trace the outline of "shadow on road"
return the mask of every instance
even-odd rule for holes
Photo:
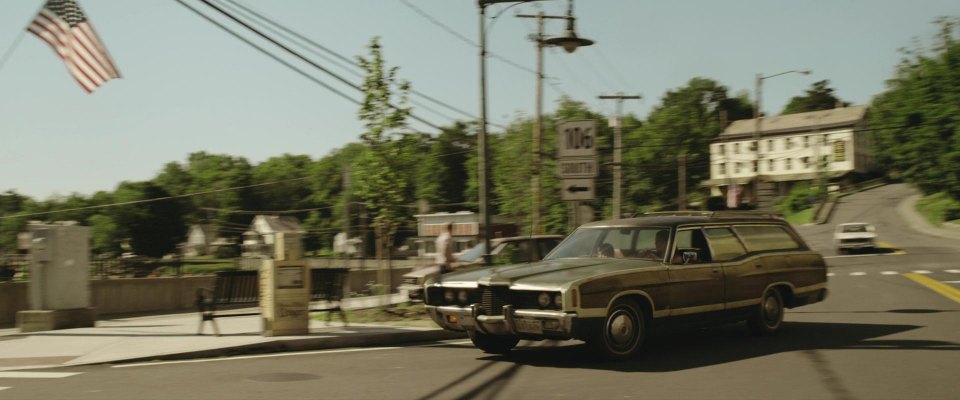
[[[520,348],[505,356],[489,356],[480,358],[484,360],[511,362],[522,365],[543,366],[559,368],[586,368],[633,372],[664,372],[686,370],[786,352],[840,349],[872,349],[897,350],[918,349],[956,351],[960,350],[960,343],[925,340],[870,340],[916,329],[921,326],[844,323],[787,322],[779,334],[767,337],[759,337],[748,335],[742,325],[733,325],[699,330],[649,338],[640,354],[635,359],[621,362],[611,362],[599,360],[583,345],[568,346],[556,348],[542,347]]]

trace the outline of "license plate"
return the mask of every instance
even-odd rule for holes
[[[528,333],[538,334],[542,334],[543,330],[542,321],[538,320],[528,319],[515,319],[514,321],[516,330],[519,332]]]

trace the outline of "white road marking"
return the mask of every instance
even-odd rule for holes
[[[913,273],[920,274],[931,274],[932,272],[928,270],[914,270]]]
[[[896,256],[906,254],[904,253],[882,253],[878,254],[863,254],[845,255],[825,256],[822,258],[827,259],[840,258],[863,257],[886,256]]]
[[[960,283],[960,281],[943,281],[944,283],[948,283],[955,284]]]
[[[10,387],[0,387],[0,391],[12,388]]]
[[[176,364],[198,363],[213,362],[230,361],[263,358],[271,358],[303,355],[324,354],[369,351],[388,350],[399,349],[402,347],[376,347],[372,348],[361,348],[334,350],[327,350],[287,353],[281,353],[221,358],[169,361],[161,362],[143,363],[119,365],[112,366],[112,368],[122,368],[137,367],[154,366]]]
[[[899,274],[899,272],[893,271],[884,271],[880,273],[883,275],[895,275]]]
[[[960,273],[960,270],[956,269],[947,269],[949,270],[945,270],[945,272],[950,273],[956,273],[954,274]]]
[[[852,276],[862,276],[866,275],[866,272],[853,272],[848,275]]]
[[[36,372],[14,371],[5,371],[0,373],[0,379],[13,379],[36,378],[40,379],[63,378],[81,374],[79,373],[57,372]]]
[[[830,272],[826,274],[826,276],[831,277],[831,276],[835,276],[835,273],[831,272]]]

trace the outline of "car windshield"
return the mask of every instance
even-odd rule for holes
[[[663,260],[669,238],[670,229],[663,227],[612,227],[610,228],[582,228],[577,230],[555,248],[545,259],[550,260],[554,259],[583,257],[594,258],[621,258],[659,260]]]
[[[864,225],[848,225],[843,227],[843,233],[862,232],[867,232],[867,227]]]
[[[483,256],[485,247],[483,243],[479,243],[463,254],[456,261],[462,262],[469,263],[474,261],[478,259]]]

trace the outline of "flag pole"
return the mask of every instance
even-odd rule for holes
[[[45,0],[41,5],[31,16],[31,22],[25,25],[13,42],[7,49],[4,53],[2,57],[0,57],[0,71],[1,71],[15,50],[19,45],[32,22],[35,17],[43,8],[46,4]]]

